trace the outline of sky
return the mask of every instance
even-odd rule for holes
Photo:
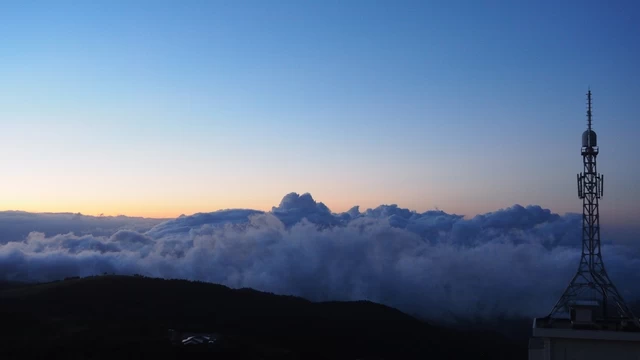
[[[636,223],[640,210],[640,163],[636,158],[636,138],[640,132],[637,103],[640,93],[640,4],[633,1],[375,1],[114,1],[0,1],[0,206],[0,210],[167,217],[232,208],[270,209],[288,192],[310,193],[337,213],[359,204],[363,209],[389,203],[419,211],[437,208],[469,216],[519,204],[536,204],[560,213],[581,211],[574,175],[582,170],[580,136],[585,127],[585,94],[589,85],[594,95],[594,128],[600,137],[599,171],[605,174],[605,196],[602,202],[603,221],[624,226]]]

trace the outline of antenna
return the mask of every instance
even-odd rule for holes
[[[591,92],[589,88],[587,95],[588,103],[587,115],[588,125],[588,130],[591,131],[592,129],[592,103]]]

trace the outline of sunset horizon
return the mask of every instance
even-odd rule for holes
[[[0,318],[7,322],[0,332],[0,358],[117,358],[316,359],[434,359],[539,360],[608,358],[635,359],[640,350],[640,163],[638,159],[640,76],[640,1],[315,0],[273,0],[8,0],[0,2]]]

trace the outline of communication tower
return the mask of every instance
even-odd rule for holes
[[[577,175],[578,197],[583,200],[582,233],[582,251],[581,258],[577,272],[549,315],[551,321],[557,317],[565,317],[569,315],[574,321],[592,323],[591,319],[581,319],[581,315],[590,314],[596,320],[622,322],[630,322],[640,329],[640,324],[608,276],[603,262],[601,250],[599,215],[599,200],[603,195],[603,175],[597,172],[596,161],[599,150],[596,133],[592,128],[592,105],[591,90],[587,94],[587,130],[583,132],[581,153],[583,158],[583,172]],[[587,309],[577,309],[583,307]]]
[[[587,130],[583,132],[581,152],[583,160],[583,172],[577,175],[578,196],[582,201],[582,248],[581,257],[577,272],[548,316],[534,320],[532,337],[529,344],[529,359],[583,359],[600,358],[604,355],[614,358],[640,360],[640,322],[627,305],[607,274],[602,257],[601,249],[599,211],[598,201],[603,195],[603,175],[597,172],[596,160],[599,152],[596,133],[592,128],[592,99],[590,89],[587,94]]]

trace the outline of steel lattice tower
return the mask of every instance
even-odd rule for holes
[[[582,232],[582,254],[577,272],[548,317],[551,321],[555,318],[567,318],[573,306],[589,304],[595,308],[595,316],[597,321],[610,323],[633,324],[640,330],[640,323],[630,310],[606,273],[601,252],[598,200],[603,196],[603,175],[597,173],[596,159],[599,152],[596,133],[592,129],[592,109],[591,90],[587,94],[587,130],[583,133],[581,153],[583,158],[584,171],[577,175],[578,195],[583,201]]]

